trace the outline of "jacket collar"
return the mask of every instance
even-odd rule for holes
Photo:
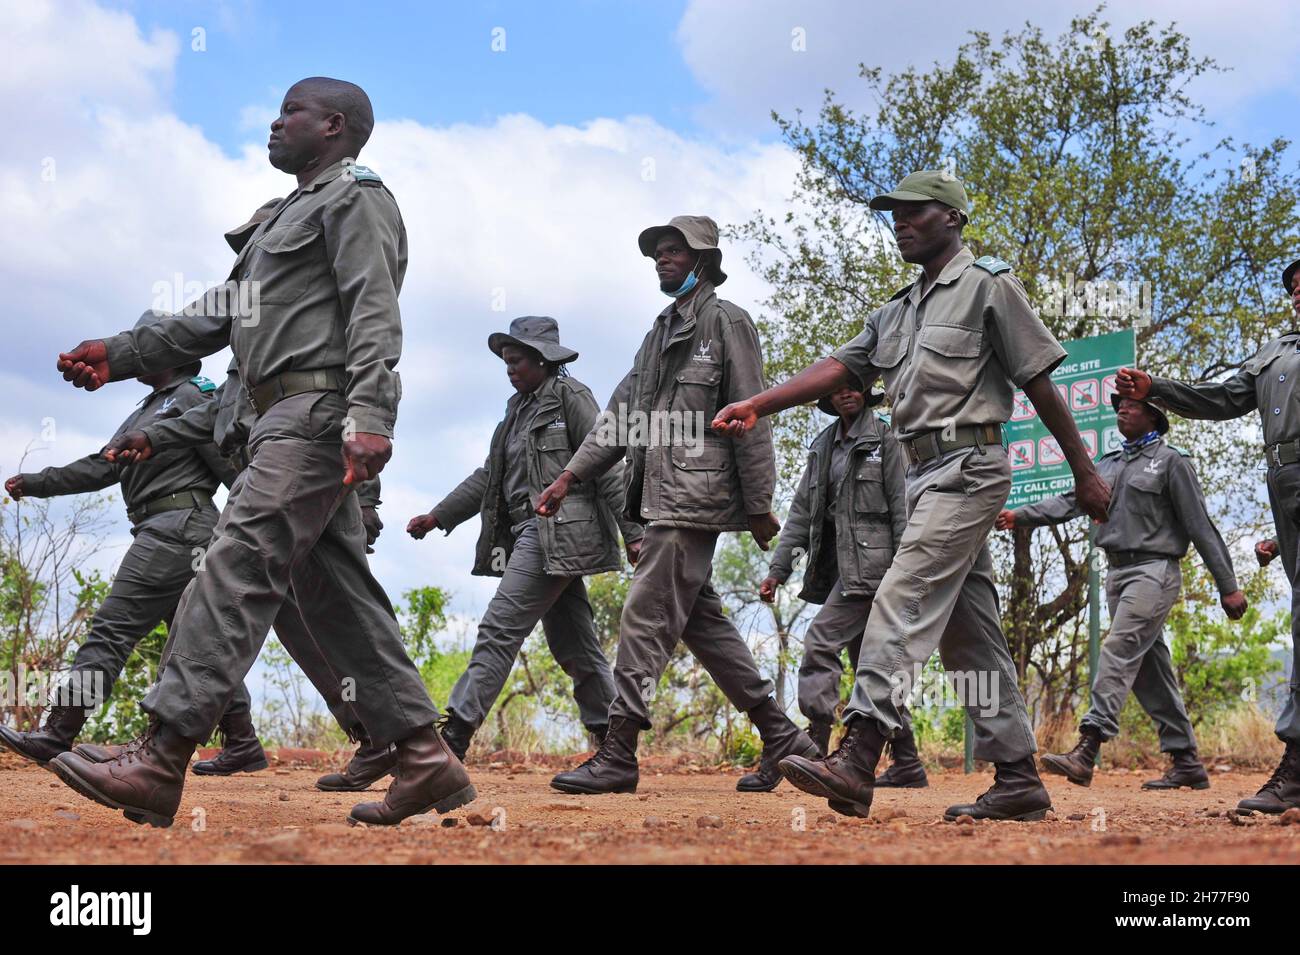
[[[542,423],[550,423],[545,421],[546,413],[562,406],[562,401],[557,383],[558,375],[549,375],[536,391],[529,395],[515,394],[508,401],[509,412],[515,412],[528,402],[529,406],[525,410],[531,409],[532,419],[528,426],[530,429]]]
[[[713,284],[708,280],[701,277],[694,292],[683,301],[677,300],[671,303],[655,319],[671,330],[671,323],[674,313],[680,315],[683,320],[682,324],[665,344],[665,346],[688,337],[694,331],[699,314],[717,299]]]

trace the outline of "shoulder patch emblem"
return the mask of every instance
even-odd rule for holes
[[[994,256],[983,256],[976,259],[973,264],[995,275],[1012,270],[1012,266],[1004,260]]]
[[[202,375],[198,375],[189,379],[190,382],[198,387],[200,391],[206,393],[215,391],[217,386],[210,380]]]

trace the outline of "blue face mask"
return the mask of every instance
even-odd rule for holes
[[[699,281],[696,272],[693,268],[681,285],[676,290],[666,291],[664,292],[671,297],[679,298],[687,294],[693,290]]]

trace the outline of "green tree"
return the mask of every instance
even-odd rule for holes
[[[782,380],[853,336],[870,313],[915,274],[897,255],[885,217],[868,209],[868,200],[917,168],[946,168],[963,179],[975,207],[964,238],[975,255],[993,254],[1009,261],[1059,339],[1073,339],[1135,325],[1141,364],[1163,374],[1193,380],[1209,380],[1240,364],[1290,320],[1277,275],[1300,245],[1300,179],[1285,138],[1252,147],[1223,138],[1198,152],[1190,139],[1213,126],[1187,91],[1191,82],[1220,70],[1213,61],[1195,55],[1184,33],[1146,21],[1114,35],[1099,6],[1053,39],[1031,24],[998,40],[978,31],[945,63],[890,75],[864,64],[859,75],[877,105],[857,114],[828,91],[817,118],[773,116],[783,136],[802,161],[789,211],[780,217],[760,213],[730,233],[753,244],[751,260],[774,289],[760,322],[770,379]],[[995,560],[1009,598],[1003,604],[1008,638],[1023,682],[1035,691],[1045,718],[1072,708],[1086,672],[1081,666],[1080,616],[1086,603],[1085,521],[1045,532],[1037,547],[1028,530],[994,540]],[[1258,459],[1249,430],[1231,425],[1179,423],[1175,440],[1194,450],[1201,478],[1233,542],[1257,533],[1265,524],[1263,496],[1241,494],[1242,462]],[[811,408],[786,413],[776,421],[780,471],[788,493],[817,424]]]

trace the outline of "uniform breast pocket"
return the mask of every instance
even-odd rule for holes
[[[910,336],[904,331],[899,330],[890,332],[880,338],[871,357],[871,363],[877,368],[883,370],[891,369],[897,366],[905,356],[910,344]]]
[[[572,457],[572,450],[566,429],[557,428],[555,429],[545,429],[536,437],[535,444],[538,455],[539,467],[544,484],[548,484],[557,478]]]
[[[918,387],[964,395],[972,391],[977,379],[983,347],[983,330],[964,326],[936,324],[927,324],[920,331],[918,341],[920,348],[912,360],[918,364],[916,375]]]
[[[1138,526],[1143,527],[1148,531],[1153,532],[1166,520],[1167,514],[1164,498],[1165,482],[1163,473],[1151,473],[1144,470],[1138,470],[1129,476],[1126,483],[1128,491],[1125,502],[1125,509],[1137,519]]]
[[[256,240],[257,258],[251,275],[259,281],[257,300],[269,304],[285,304],[295,301],[305,293],[313,279],[323,272],[324,259],[322,249],[316,242],[323,242],[321,227],[306,223],[297,223],[274,227]]]
[[[858,463],[854,470],[853,503],[855,511],[870,514],[886,514],[888,509],[883,483],[883,473],[882,462],[866,460]]]
[[[695,416],[707,427],[718,408],[718,394],[722,376],[721,366],[702,363],[691,363],[678,371],[675,377],[676,386],[671,410]],[[684,423],[683,427],[699,433],[698,422]]]

